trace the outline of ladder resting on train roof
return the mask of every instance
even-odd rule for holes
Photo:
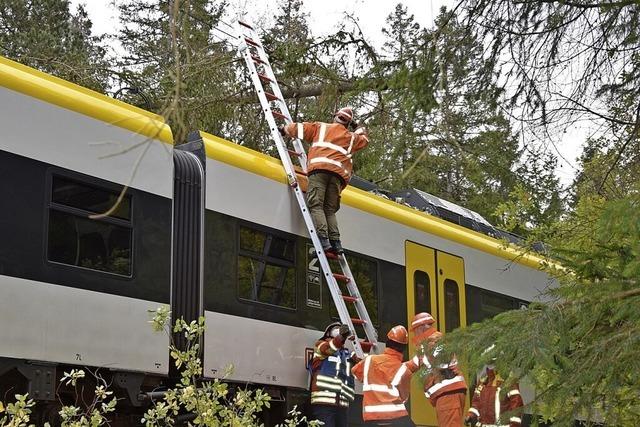
[[[347,325],[356,335],[353,344],[356,355],[361,358],[377,345],[377,335],[346,258],[344,254],[337,255],[327,254],[323,251],[307,206],[301,187],[298,182],[297,174],[306,175],[307,167],[307,157],[302,142],[298,139],[291,139],[292,148],[287,147],[287,143],[280,134],[276,119],[287,124],[293,122],[270,64],[268,56],[263,47],[256,30],[245,20],[238,20],[237,24],[239,53],[244,59],[268,124],[272,138],[275,143],[290,185],[299,206],[321,267],[342,323]],[[334,273],[329,262],[329,258],[337,260],[342,273]],[[361,326],[367,338],[358,338],[355,325]],[[353,305],[358,316],[351,316],[347,304]],[[298,158],[300,170],[295,169],[291,156]],[[343,283],[347,293],[343,293],[339,283]]]

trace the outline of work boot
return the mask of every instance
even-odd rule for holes
[[[339,240],[330,240],[330,243],[332,247],[333,252],[337,254],[342,254],[345,252],[344,251],[341,245],[341,241]]]
[[[333,247],[330,241],[327,238],[319,237],[322,248],[324,252],[331,252],[333,248]]]

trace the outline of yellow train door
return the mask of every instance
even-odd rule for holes
[[[435,250],[431,248],[407,241],[405,247],[406,282],[408,326],[416,313],[427,311],[436,319],[436,325],[440,331],[446,332],[466,324],[464,265],[463,259],[459,257]],[[423,381],[417,374],[411,381],[411,397],[409,402],[412,421],[419,426],[437,426],[435,411],[424,395],[423,386]],[[414,335],[409,330],[411,343]]]

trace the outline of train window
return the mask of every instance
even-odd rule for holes
[[[240,250],[252,253],[257,255],[277,258],[294,262],[294,242],[280,237],[250,229],[246,227],[240,227]]]
[[[459,293],[458,283],[450,279],[446,279],[444,283],[445,303],[445,332],[449,332],[459,327],[460,325],[460,316]]]
[[[51,201],[56,204],[76,208],[95,214],[103,213],[116,206],[115,210],[109,216],[126,220],[131,220],[131,197],[124,197],[121,202],[116,205],[119,193],[97,188],[83,183],[81,184],[64,177],[57,176],[53,176],[52,191]]]
[[[238,294],[241,299],[263,303],[290,309],[296,309],[296,286],[294,254],[295,250],[295,241],[241,226],[239,230],[240,249],[238,255]]]
[[[414,283],[415,313],[426,312],[431,313],[431,308],[430,301],[431,303],[430,286],[430,280],[428,275],[425,271],[416,270],[414,273]]]
[[[355,256],[351,254],[347,254],[348,263],[366,307],[371,320],[374,325],[378,325],[378,307],[377,288],[378,279],[377,262],[368,259]],[[353,304],[348,304],[347,306],[354,317],[358,317]],[[332,316],[339,317],[334,304],[332,304]],[[338,269],[333,271],[339,271]]]
[[[53,176],[48,228],[47,257],[49,261],[101,271],[127,276],[132,276],[132,247],[131,196],[125,196],[115,210],[112,216],[96,219],[88,218],[92,214],[105,212],[116,204],[119,193],[57,176]]]
[[[498,314],[518,307],[516,304],[514,299],[510,297],[490,292],[484,291],[481,294],[480,302],[483,318],[489,318]]]

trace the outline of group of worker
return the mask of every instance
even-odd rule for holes
[[[408,352],[408,333],[405,327],[400,325],[391,328],[387,335],[386,346],[383,354],[369,355],[360,361],[343,346],[353,334],[346,325],[335,323],[327,327],[322,338],[316,343],[313,357],[309,364],[311,375],[311,403],[314,418],[323,422],[326,427],[348,426],[348,408],[355,398],[355,379],[361,382],[363,395],[362,407],[364,424],[375,426],[413,426],[405,405],[409,396],[412,375],[423,368],[426,373],[423,383],[424,393],[435,409],[439,427],[459,427],[463,424],[476,427],[520,426],[520,418],[514,414],[505,422],[503,415],[523,406],[517,383],[506,393],[501,389],[502,381],[491,365],[487,367],[474,392],[470,409],[463,421],[467,389],[467,385],[454,356],[444,358],[446,363],[435,362],[442,349],[438,342],[442,335],[436,328],[434,318],[428,313],[418,313],[409,325],[413,333],[412,358],[404,362],[404,354]],[[290,123],[278,129],[283,137],[295,138],[310,144],[307,160],[307,205],[323,250],[327,253],[342,254],[343,250],[335,212],[340,208],[340,194],[350,181],[353,169],[352,155],[368,146],[369,140],[365,127],[355,124],[352,108],[344,107],[335,112],[332,123],[316,122]],[[443,360],[442,353],[437,360]]]
[[[348,326],[337,323],[330,324],[326,329],[323,336],[315,345],[313,357],[309,364],[311,375],[311,398],[312,418],[323,422],[325,427],[339,427],[348,426],[349,408],[355,397],[355,379],[362,383],[362,418],[367,426],[413,426],[406,405],[410,392],[411,377],[423,367],[425,373],[422,382],[424,393],[436,411],[438,427],[460,427],[464,424],[476,427],[519,427],[522,423],[517,411],[523,404],[517,384],[512,385],[508,391],[502,389],[503,381],[492,366],[487,366],[475,389],[470,408],[464,418],[467,389],[465,379],[458,367],[455,355],[443,357],[442,346],[437,343],[443,335],[434,327],[435,321],[429,313],[418,313],[413,319],[410,326],[413,334],[412,358],[405,361],[403,356],[408,350],[408,331],[403,325],[397,325],[390,329],[387,335],[386,346],[382,354],[368,355],[361,360],[345,348],[345,344],[353,335]]]

